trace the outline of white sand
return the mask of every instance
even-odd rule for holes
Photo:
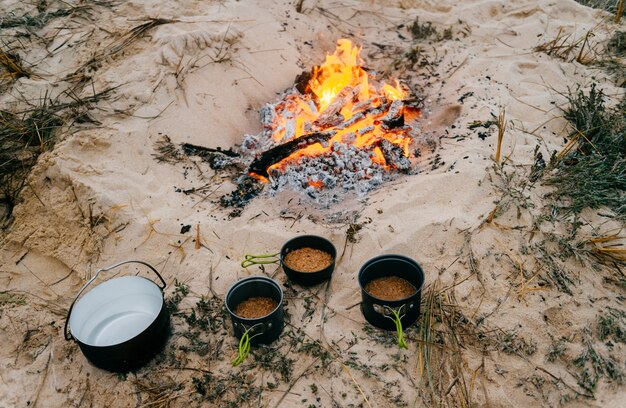
[[[361,300],[355,275],[362,264],[375,254],[398,253],[413,257],[424,267],[427,283],[450,284],[469,275],[466,261],[455,262],[465,244],[464,231],[474,231],[471,245],[482,271],[483,287],[475,277],[456,288],[459,305],[467,315],[488,313],[503,303],[487,321],[494,327],[517,330],[523,338],[537,341],[538,351],[527,360],[495,351],[482,354],[468,347],[462,361],[473,403],[482,406],[557,406],[561,395],[572,393],[534,366],[544,367],[578,389],[572,364],[544,360],[551,336],[576,338],[567,355],[569,362],[581,352],[580,334],[606,306],[624,309],[616,293],[584,267],[571,263],[580,274],[573,297],[551,289],[530,293],[520,302],[506,277],[516,271],[508,258],[497,254],[519,253],[519,237],[490,226],[476,230],[499,197],[491,165],[496,143],[494,127],[484,141],[466,126],[474,120],[491,120],[504,105],[508,122],[502,154],[509,157],[509,168],[529,169],[537,143],[546,158],[561,147],[568,130],[558,108],[566,102],[563,93],[578,83],[588,87],[593,77],[616,101],[621,93],[601,71],[532,51],[534,47],[554,38],[561,27],[579,37],[593,27],[599,45],[615,27],[604,14],[568,0],[472,1],[304,1],[304,13],[297,13],[290,1],[121,2],[115,9],[97,8],[92,21],[75,20],[67,30],[54,23],[40,34],[52,39],[47,49],[61,48],[48,58],[41,46],[33,48],[30,60],[43,59],[34,69],[42,78],[20,80],[14,87],[35,98],[71,72],[148,16],[177,20],[158,27],[120,53],[106,58],[92,75],[96,91],[119,85],[119,90],[92,115],[103,124],[96,129],[74,131],[42,157],[31,176],[6,237],[0,284],[3,289],[25,294],[26,305],[8,304],[0,307],[0,406],[142,406],[133,383],[90,366],[74,344],[62,340],[64,313],[78,289],[97,268],[125,259],[141,259],[156,265],[172,288],[175,279],[187,283],[195,295],[209,294],[209,285],[221,297],[235,280],[260,270],[238,266],[244,254],[277,251],[287,239],[302,233],[325,235],[343,252],[347,225],[323,222],[328,215],[342,211],[359,211],[359,222],[371,219],[358,234],[359,242],[347,247],[327,294],[329,307],[337,311],[323,326],[323,340],[345,349],[352,332],[363,335],[363,320],[358,307],[345,310]],[[165,164],[154,160],[154,144],[165,134],[174,142],[228,148],[240,142],[245,134],[259,132],[258,109],[291,85],[298,72],[320,62],[338,38],[347,36],[361,44],[368,65],[420,86],[428,98],[429,114],[422,120],[423,137],[436,141],[443,165],[432,171],[427,159],[420,163],[420,174],[401,177],[371,193],[364,204],[351,198],[324,211],[289,193],[256,198],[238,218],[232,218],[216,202],[231,187],[204,163]],[[396,26],[410,23],[418,16],[440,30],[452,26],[454,40],[421,44],[435,66],[393,71],[391,54],[380,53],[374,42],[406,50],[411,45],[410,33]],[[315,402],[309,386],[313,380],[329,393],[320,392],[319,406],[365,404],[338,362],[328,373],[297,382],[280,406],[305,406]],[[626,397],[624,388],[601,379],[593,400],[579,399],[569,406],[620,406]],[[395,406],[381,391],[382,382],[351,370],[373,406]],[[393,370],[385,372],[386,380],[398,379],[408,402],[423,401],[407,377]],[[353,350],[374,349],[374,364],[389,362],[393,350],[362,341]],[[301,323],[312,338],[321,338],[321,300],[311,321]],[[416,343],[411,344],[405,368],[413,381],[418,381]],[[285,385],[263,394],[262,404],[272,407],[282,396]],[[304,309],[301,297],[288,303],[297,326]],[[518,220],[512,210],[498,221],[505,225],[528,224],[527,215]],[[193,392],[172,401],[172,406],[196,406]],[[534,374],[546,379],[543,392],[523,380]],[[193,391],[187,371],[166,373],[186,383],[185,391]],[[624,367],[624,344],[617,344],[610,354]],[[185,195],[174,190],[211,186],[203,195]],[[233,351],[212,368],[228,372]],[[196,224],[208,249],[194,249]],[[311,360],[296,361],[294,372],[300,374]],[[91,32],[88,41],[69,49],[68,45]],[[546,189],[538,186],[531,197],[538,202]],[[16,9],[18,2],[3,1],[2,9]],[[193,225],[190,233],[180,235],[181,225]],[[474,93],[461,104],[458,99],[468,91]],[[141,372],[140,376],[152,377],[151,368]],[[226,342],[235,347],[235,339],[226,335]],[[202,358],[191,361],[204,369]],[[444,405],[455,406],[454,400],[444,399]],[[281,270],[276,279],[286,280]]]

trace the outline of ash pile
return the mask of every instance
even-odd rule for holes
[[[375,124],[366,126],[356,131],[343,134],[338,141],[336,137],[338,131],[347,127],[343,122],[336,128],[329,130],[323,126],[309,125],[310,134],[296,139],[292,139],[294,119],[287,122],[284,130],[285,136],[289,141],[281,144],[276,142],[276,133],[283,131],[282,127],[276,125],[276,118],[288,116],[289,112],[282,101],[264,106],[261,111],[261,119],[264,129],[259,135],[247,135],[238,149],[242,160],[248,163],[248,173],[237,180],[239,184],[249,185],[247,178],[252,177],[272,195],[287,189],[302,193],[323,206],[340,201],[348,192],[353,192],[360,198],[386,181],[393,179],[399,173],[407,174],[417,171],[412,167],[410,156],[405,155],[402,148],[386,139],[381,138],[368,145],[362,146],[355,144],[357,135],[361,136],[373,131],[377,125],[388,132],[392,132],[398,137],[413,141],[419,134],[418,126],[405,124],[404,113],[405,102],[400,100],[391,102],[384,101],[375,109],[369,109]],[[320,144],[324,151],[314,155],[299,152],[316,143]],[[406,106],[413,110],[419,110],[420,102],[414,99],[408,101]],[[295,86],[287,95],[297,94],[302,97]],[[235,202],[226,201],[224,204],[237,206]],[[235,199],[241,192],[235,192]],[[296,156],[290,160],[288,156]],[[380,160],[381,153],[384,160]]]

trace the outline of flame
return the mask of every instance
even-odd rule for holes
[[[360,54],[361,49],[346,39],[339,39],[334,54],[328,54],[323,65],[314,68],[305,96],[297,92],[290,93],[278,104],[274,106],[276,115],[271,126],[271,134],[277,145],[319,131],[337,131],[325,146],[319,143],[302,148],[283,160],[271,166],[268,170],[280,169],[304,156],[317,156],[329,153],[332,149],[333,142],[351,143],[357,147],[370,150],[372,161],[383,166],[387,165],[383,154],[377,143],[383,138],[401,148],[408,158],[411,139],[407,131],[392,131],[384,129],[381,120],[388,112],[388,107],[394,100],[403,100],[408,94],[397,81],[394,85],[373,81],[364,69]],[[327,124],[333,117],[339,125]]]
[[[353,47],[350,40],[340,39],[334,54],[326,56],[324,64],[314,69],[313,78],[309,84],[311,90],[317,97],[320,112],[323,112],[330,104],[343,88],[349,85],[355,86],[362,85],[363,100],[369,99],[368,88],[368,78],[366,73],[361,67],[359,54],[361,50],[357,47]]]

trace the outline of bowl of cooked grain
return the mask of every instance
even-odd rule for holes
[[[358,280],[362,295],[361,310],[366,320],[371,324],[382,329],[391,330],[398,329],[393,318],[397,315],[404,329],[414,323],[419,318],[420,310],[421,294],[425,279],[424,271],[416,261],[403,255],[385,254],[371,259],[364,264],[358,273]]]
[[[294,238],[286,242],[282,248],[280,254],[280,261],[283,269],[290,280],[304,286],[309,286],[318,284],[328,280],[331,276],[335,268],[336,250],[333,244],[328,239],[314,235],[302,235]]]
[[[232,320],[235,336],[240,339],[245,332],[248,332],[251,344],[269,344],[278,338],[282,332],[284,326],[283,309],[283,293],[279,284],[272,279],[264,276],[251,276],[238,281],[229,289],[225,298],[225,304]]]

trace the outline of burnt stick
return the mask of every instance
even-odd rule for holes
[[[249,172],[264,177],[269,177],[267,169],[271,166],[281,161],[297,151],[312,144],[325,142],[332,138],[337,133],[334,131],[328,131],[324,132],[317,132],[294,139],[280,145],[274,147],[264,152],[252,162],[249,168]]]
[[[186,155],[196,155],[202,157],[206,156],[209,153],[217,153],[225,155],[231,157],[239,157],[240,155],[230,149],[226,150],[222,150],[220,147],[216,148],[212,148],[201,146],[196,145],[188,143],[183,143],[181,146],[183,150]]]

